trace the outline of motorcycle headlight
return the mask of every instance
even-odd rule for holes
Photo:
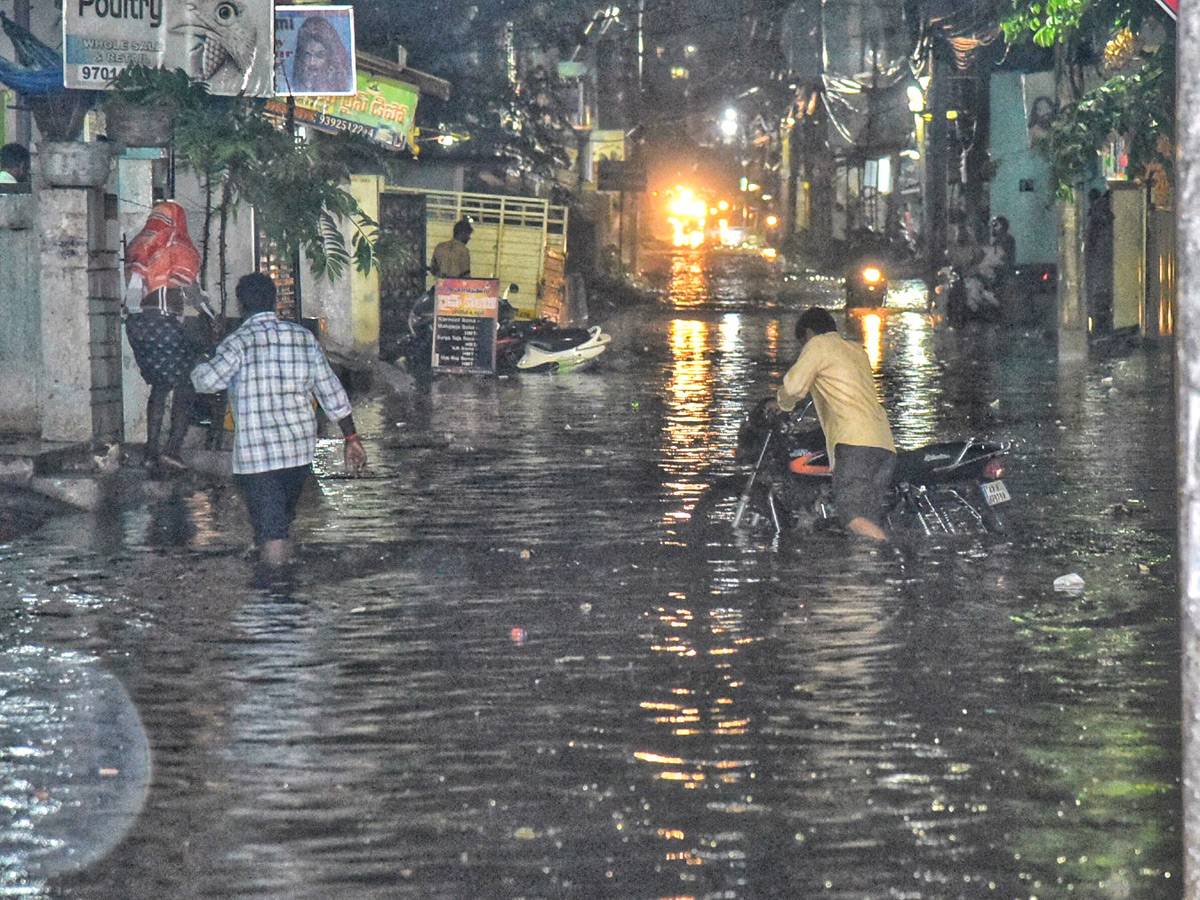
[[[882,277],[882,272],[877,268],[869,267],[862,270],[862,277],[865,282],[874,284],[880,281]]]

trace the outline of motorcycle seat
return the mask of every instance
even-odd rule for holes
[[[572,349],[590,340],[592,336],[588,329],[578,328],[556,329],[548,334],[539,334],[529,340],[529,344],[549,353]]]

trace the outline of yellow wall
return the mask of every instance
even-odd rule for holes
[[[379,278],[377,269],[364,276],[351,265],[351,325],[354,350],[365,349],[378,342],[380,323],[379,300]],[[364,213],[375,221],[379,220],[379,197],[383,184],[382,176],[352,175],[350,191]]]

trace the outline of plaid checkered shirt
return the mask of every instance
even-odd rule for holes
[[[313,335],[303,326],[279,319],[275,312],[261,312],[248,317],[240,327],[221,342],[211,358],[195,367],[190,376],[198,393],[213,393],[228,388],[235,424],[232,470],[236,474],[251,474],[313,463],[318,425],[311,400],[314,395],[329,418],[335,422],[352,413],[349,398]]]

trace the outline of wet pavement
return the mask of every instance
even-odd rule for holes
[[[373,461],[366,479],[339,476],[340,441],[321,442],[318,483],[301,507],[302,566],[286,590],[253,590],[243,509],[230,488],[194,481],[147,484],[129,472],[118,512],[53,517],[38,531],[0,543],[0,896],[77,900],[223,898],[474,900],[478,898],[730,898],[1168,898],[1181,896],[1173,374],[1170,346],[1111,344],[1083,365],[1058,366],[1051,336],[1022,329],[934,329],[915,286],[901,287],[887,314],[850,323],[872,357],[900,446],[971,434],[1012,440],[1010,533],[907,540],[902,552],[869,548],[828,533],[773,541],[717,532],[700,544],[686,540],[688,514],[706,483],[735,469],[731,453],[746,405],[767,394],[796,356],[793,320],[811,302],[837,308],[838,285],[812,277],[785,281],[763,260],[677,255],[656,260],[663,299],[616,309],[593,297],[592,315],[614,338],[593,370],[557,377],[439,377],[407,394],[360,397],[354,414]],[[1080,574],[1083,590],[1056,592],[1055,578]]]

